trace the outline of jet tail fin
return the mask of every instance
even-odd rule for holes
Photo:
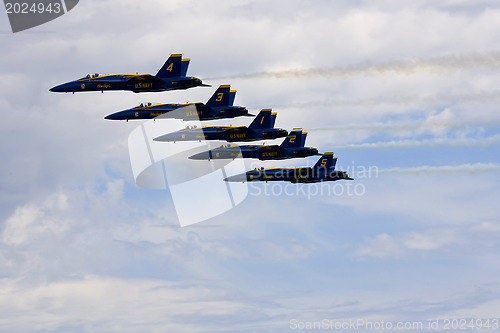
[[[236,96],[236,90],[230,90],[229,106],[233,106],[234,105],[234,101]]]
[[[189,66],[190,60],[191,59],[187,58],[181,60],[181,68],[180,75],[181,77],[185,77],[187,75],[187,71]]]
[[[277,113],[271,113],[271,119],[269,128],[274,128],[277,115]]]
[[[249,126],[248,128],[251,129],[255,129],[272,128],[273,126],[272,122],[273,118],[273,114],[271,109],[262,109],[256,117]]]
[[[177,77],[181,76],[182,70],[183,70],[182,66],[182,54],[172,54],[167,60],[162,67],[158,72],[156,75],[156,77],[162,78]],[[187,73],[187,68],[189,64],[188,60],[185,66],[185,70]]]
[[[333,157],[333,152],[325,152],[322,156],[313,167],[313,169],[317,169],[324,168],[334,170],[337,162],[337,157]]]
[[[206,106],[213,107],[217,107],[230,106],[231,104],[230,105],[231,100],[230,85],[221,85],[214,93],[207,103],[206,102]]]
[[[307,134],[307,132],[303,132],[302,129],[299,129],[295,128],[288,135],[280,146],[283,148],[296,147],[304,147]]]

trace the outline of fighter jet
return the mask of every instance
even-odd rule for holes
[[[228,182],[273,181],[288,181],[294,183],[313,183],[327,181],[334,181],[343,179],[348,180],[352,180],[345,171],[336,171],[335,166],[337,161],[337,157],[333,157],[333,152],[326,152],[313,167],[283,168],[256,169],[245,173],[232,176],[223,179]]]
[[[233,106],[234,101],[236,94],[236,90],[230,90],[230,85],[221,85],[215,92],[206,104],[202,103],[170,104],[160,104],[144,103],[136,107],[114,113],[105,117],[105,119],[112,120],[152,119],[161,116],[160,118],[171,118],[187,120],[210,120],[226,118],[232,118],[240,116],[251,116],[246,108],[241,106]]]
[[[242,141],[253,141],[278,138],[287,136],[289,132],[284,129],[278,128],[274,128],[277,113],[273,113],[271,109],[263,109],[256,117],[248,127],[244,126],[216,126],[198,127],[194,126],[171,133],[160,136],[154,139],[154,141],[162,141],[166,142],[185,141],[218,140],[224,140],[229,142]]]
[[[136,93],[143,92],[155,92],[171,90],[186,89],[198,86],[209,86],[202,83],[201,79],[194,77],[186,77],[190,59],[182,59],[182,54],[172,54],[161,68],[156,75],[144,74],[109,74],[111,75],[90,74],[80,79],[62,84],[54,87],[48,90],[54,92],[67,92],[92,91],[125,90],[129,90]]]
[[[235,146],[227,145],[211,150],[203,152],[190,156],[189,159],[200,160],[223,159],[248,158],[256,158],[262,160],[273,160],[306,157],[319,154],[317,148],[308,147],[304,147],[307,134],[300,129],[293,129],[285,139],[281,145],[241,145]]]

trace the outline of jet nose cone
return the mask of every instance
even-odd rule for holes
[[[203,152],[196,154],[195,154],[189,157],[189,159],[196,160],[210,160],[211,158],[211,152],[209,151],[205,151],[207,152]]]
[[[229,182],[246,182],[248,179],[246,174],[237,174],[239,175],[230,176],[226,178],[224,178],[224,181]]]
[[[166,135],[159,136],[153,139],[153,141],[162,142],[167,142],[176,141],[176,139],[180,139],[177,134],[172,133],[168,133],[170,134],[164,134]]]
[[[127,117],[123,117],[123,113],[121,112],[117,112],[112,114],[111,114],[105,117],[104,119],[109,120],[125,120],[126,118]]]
[[[130,119],[143,119],[138,117],[137,117],[135,113],[129,110],[123,110],[125,111],[120,111],[109,115],[104,118],[104,119],[111,120],[126,120],[128,121]]]
[[[58,86],[53,87],[50,89],[48,90],[51,92],[64,92],[63,85],[56,85]]]
[[[49,91],[54,92],[73,92],[79,90],[75,84],[76,83],[71,82],[67,82],[56,86],[50,89],[49,90]]]

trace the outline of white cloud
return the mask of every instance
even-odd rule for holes
[[[11,279],[0,280],[0,292],[3,296],[0,301],[2,312],[0,323],[3,329],[22,332],[47,330],[52,331],[86,331],[90,330],[95,332],[116,331],[136,332],[151,331],[157,332],[164,331],[189,332],[198,331],[203,327],[207,328],[220,326],[214,322],[199,323],[209,318],[228,318],[232,316],[241,317],[242,313],[254,312],[257,316],[261,310],[238,299],[230,300],[222,289],[209,289],[201,284],[189,286],[153,279],[120,279],[95,276],[87,276],[82,279],[58,281],[35,286]]]
[[[40,234],[47,233],[60,234],[64,232],[68,229],[68,220],[64,218],[56,217],[49,213],[52,210],[66,211],[68,208],[67,197],[61,193],[57,193],[44,201],[40,206],[33,204],[27,204],[16,209],[13,215],[6,220],[2,236],[3,242],[8,245],[21,245],[31,241],[36,237],[40,237]]]
[[[425,232],[411,232],[400,235],[392,236],[384,233],[379,235],[363,244],[358,247],[357,254],[362,257],[366,256],[379,257],[399,257],[406,254],[409,251],[427,251],[438,250],[450,244],[458,242],[462,240],[457,235],[457,230],[448,228],[448,229],[441,228],[443,229],[431,229]]]

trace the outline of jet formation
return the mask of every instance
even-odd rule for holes
[[[190,160],[203,160],[249,158],[264,160],[278,160],[323,155],[313,167],[255,169],[245,173],[224,178],[225,182],[276,181],[286,181],[294,183],[311,183],[341,180],[352,180],[345,171],[335,171],[337,157],[333,157],[333,152],[319,153],[317,148],[304,146],[308,134],[298,127],[289,133],[284,129],[274,127],[277,115],[270,109],[262,109],[249,126],[215,126],[189,127],[156,137],[153,141],[166,142],[216,140],[231,142],[244,142],[275,139],[285,137],[284,141],[279,145],[254,144],[250,145],[226,145],[189,156]],[[146,74],[90,74],[80,79],[58,85],[50,89],[51,92],[69,92],[126,90],[136,93],[145,92],[156,92],[187,89],[199,86],[211,86],[202,83],[202,79],[186,76],[190,59],[183,59],[181,54],[172,54],[163,65],[156,75]],[[164,104],[155,104],[148,102],[132,108],[110,114],[105,119],[116,120],[164,119],[168,118],[204,121],[249,116],[253,117],[244,106],[234,106],[236,91],[230,89],[230,85],[221,85],[206,103]]]

